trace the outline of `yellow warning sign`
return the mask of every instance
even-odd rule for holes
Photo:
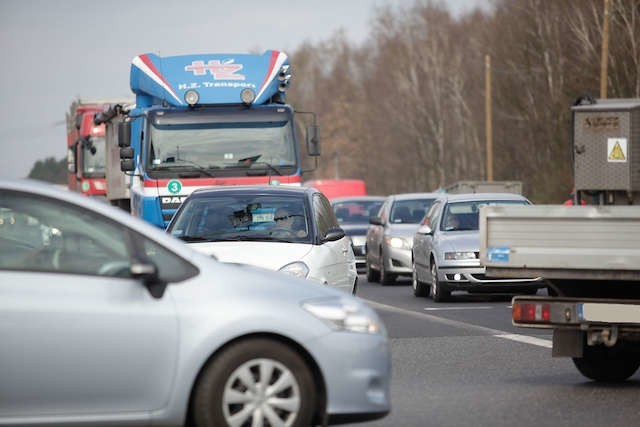
[[[608,147],[607,151],[608,155],[607,160],[610,162],[627,162],[627,138],[609,138],[607,142]]]

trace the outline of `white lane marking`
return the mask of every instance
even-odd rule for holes
[[[552,341],[545,339],[538,338],[524,335],[514,334],[504,334],[502,335],[494,335],[494,336],[514,341],[526,343],[534,345],[548,348],[552,348]]]
[[[513,334],[503,331],[459,321],[443,318],[430,314],[409,310],[361,298],[361,299],[374,308],[383,309],[388,311],[397,312],[414,317],[431,320],[431,321],[468,330],[485,333],[492,336],[549,348],[551,348],[551,341],[523,335]]]
[[[438,311],[459,310],[483,310],[490,309],[493,307],[485,306],[474,306],[464,307],[462,306],[456,307],[450,306],[452,307],[425,307],[424,310],[427,311]]]

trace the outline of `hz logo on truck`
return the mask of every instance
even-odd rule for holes
[[[243,65],[239,64],[234,64],[234,59],[230,59],[223,62],[219,60],[209,60],[207,64],[205,65],[204,61],[193,61],[191,65],[185,66],[185,71],[193,71],[194,75],[199,76],[207,75],[208,70],[215,80],[245,80],[245,76],[240,74],[234,74],[243,68]]]

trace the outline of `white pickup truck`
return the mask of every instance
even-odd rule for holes
[[[538,205],[534,206],[516,206],[482,207],[480,213],[480,260],[491,276],[514,278],[540,276],[548,281],[549,297],[515,296],[512,302],[513,324],[520,327],[553,329],[552,356],[557,357],[572,357],[575,365],[584,376],[597,381],[617,381],[627,379],[635,373],[640,365],[640,206],[577,206]]]

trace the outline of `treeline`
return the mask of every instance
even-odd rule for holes
[[[475,11],[455,19],[442,4],[419,0],[403,9],[378,9],[365,45],[353,46],[341,33],[319,44],[305,43],[291,55],[296,78],[288,99],[298,108],[317,112],[320,119],[323,155],[314,178],[333,178],[338,170],[341,178],[364,178],[371,194],[435,190],[459,180],[481,180],[486,178],[485,107],[485,55],[491,58],[493,129],[493,174],[495,180],[523,180],[525,194],[538,203],[555,203],[564,200],[573,185],[570,145],[569,108],[577,97],[583,95],[599,96],[604,0],[496,0],[490,12]],[[610,0],[610,33],[607,88],[609,98],[640,98],[640,0]]]
[[[67,184],[67,159],[63,158],[57,161],[54,157],[49,157],[43,160],[38,160],[32,167],[28,175],[28,178],[52,183],[57,184]]]

